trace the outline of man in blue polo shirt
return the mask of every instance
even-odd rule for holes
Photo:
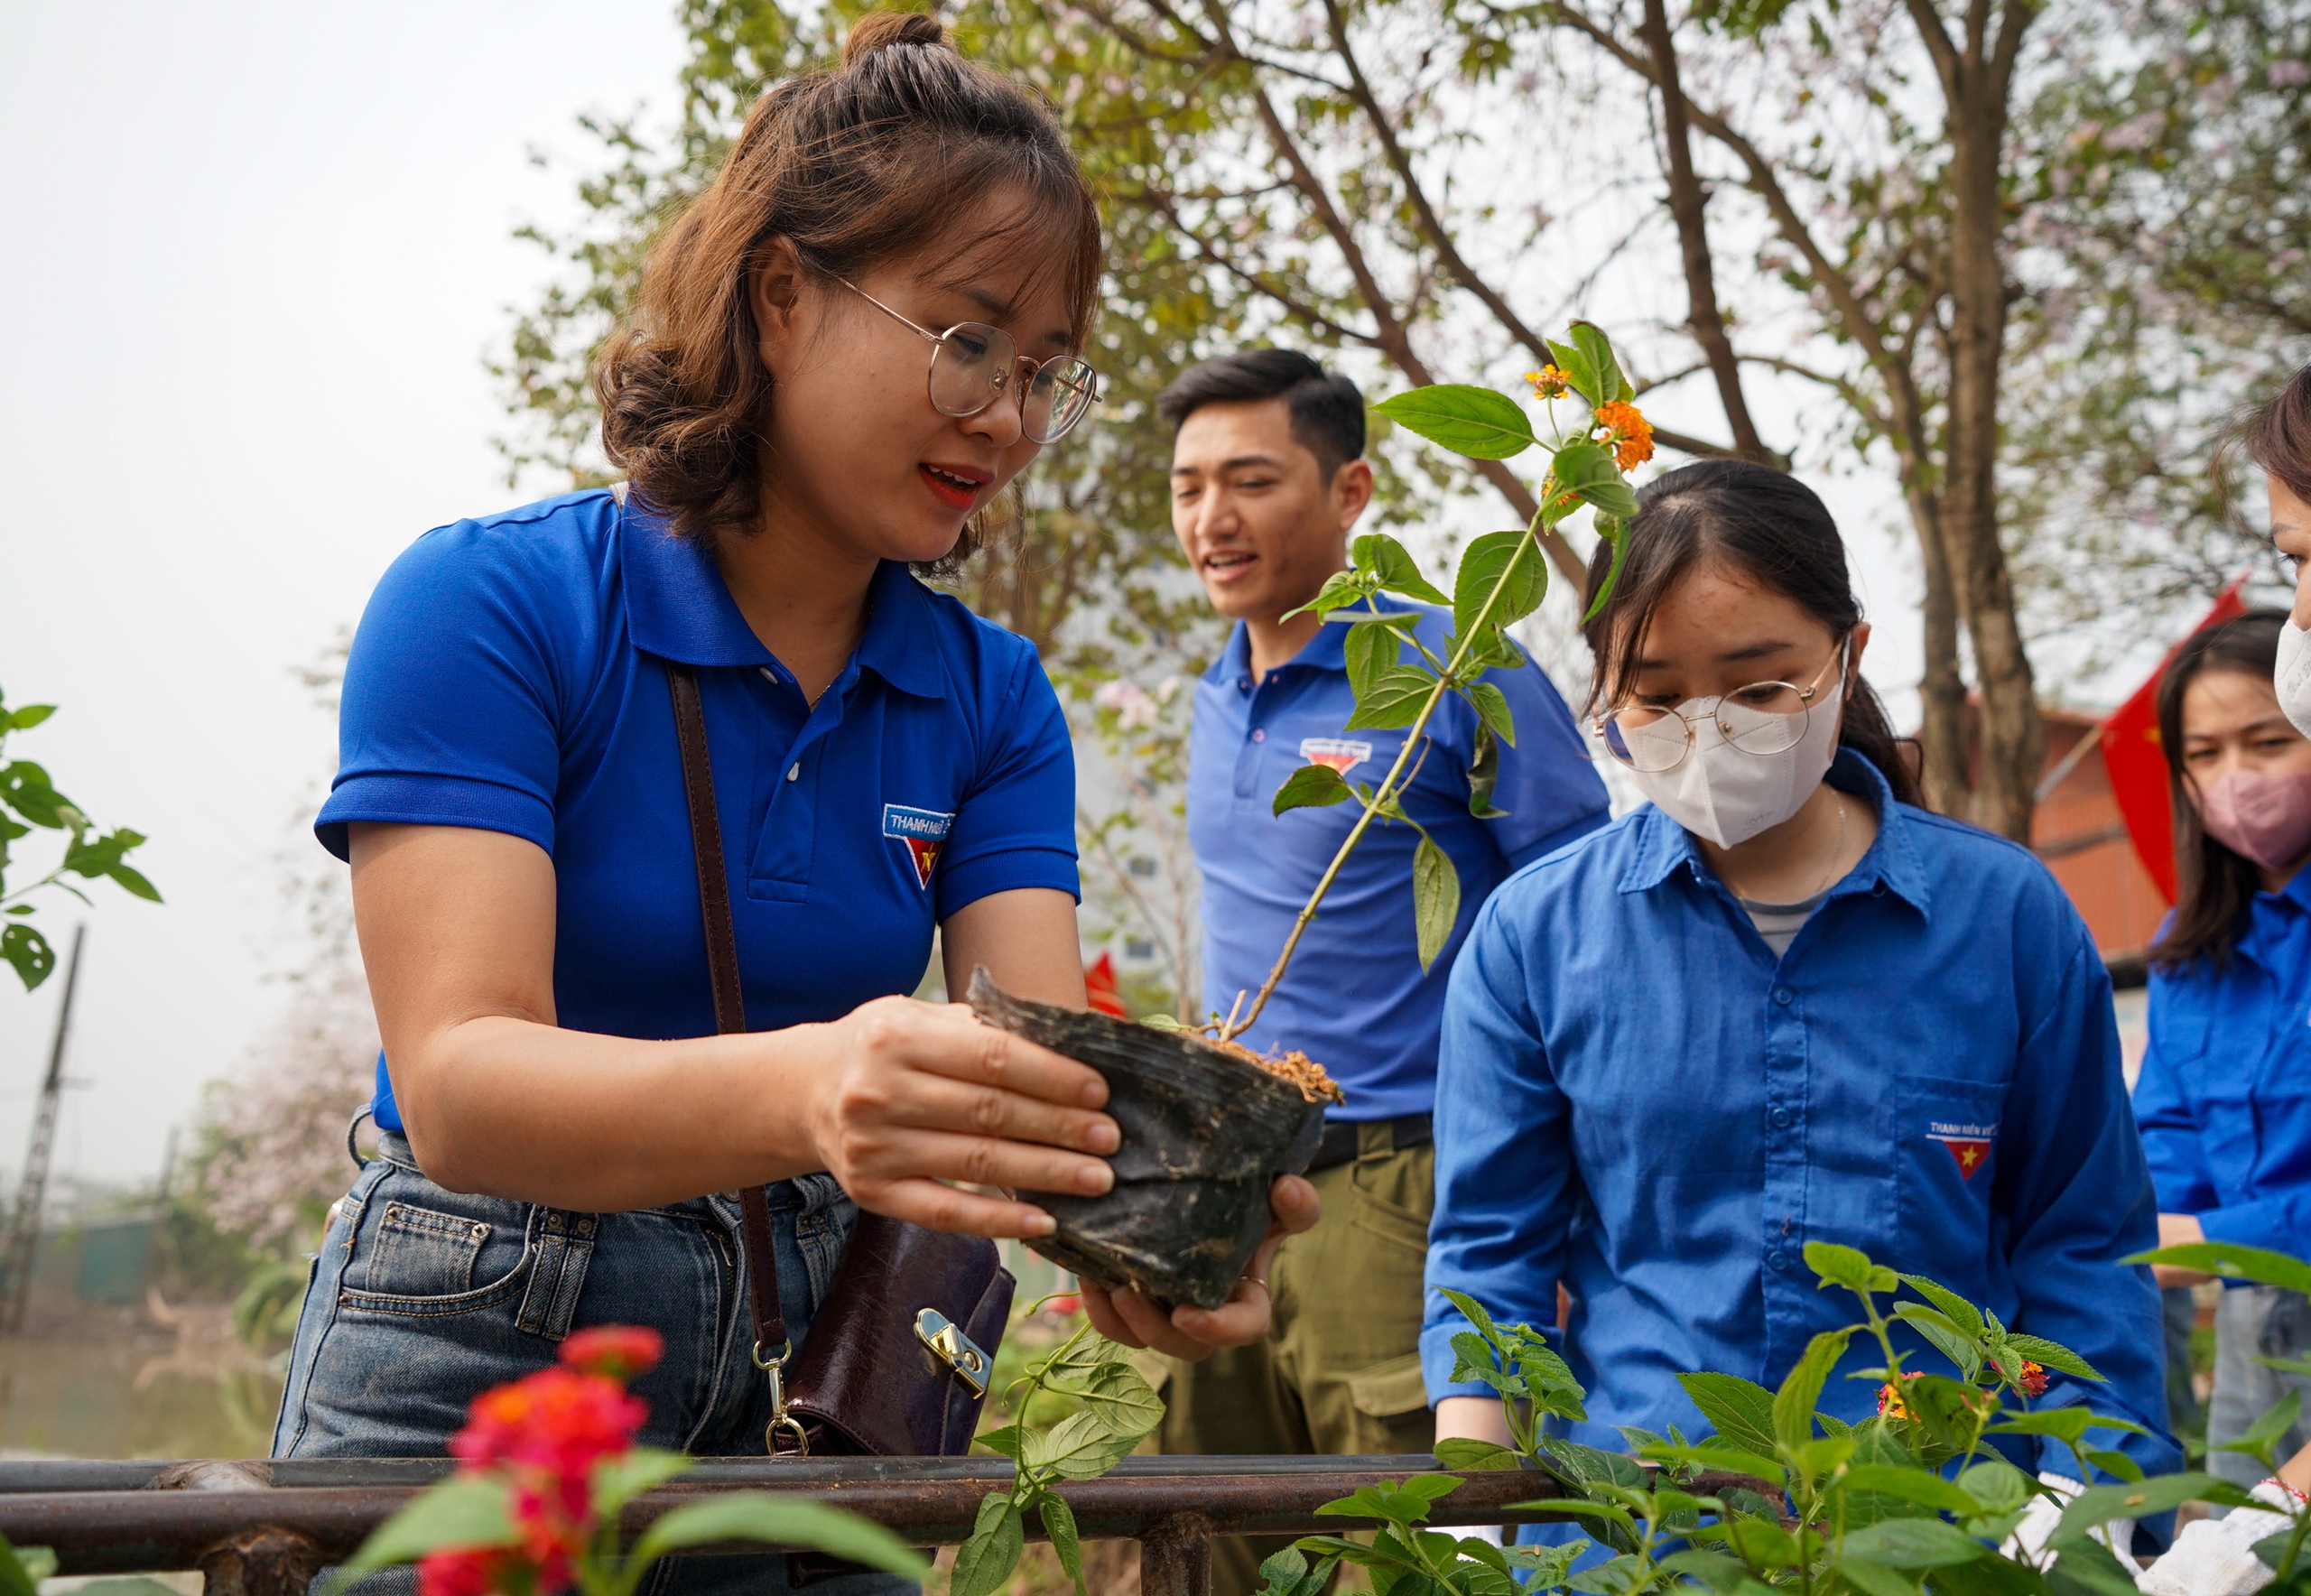
[[[1480,904],[1511,871],[1603,823],[1608,802],[1562,698],[1531,662],[1489,673],[1515,712],[1516,747],[1502,747],[1491,821],[1469,812],[1475,717],[1457,696],[1440,707],[1406,806],[1452,858],[1462,883],[1462,914],[1444,952],[1425,975],[1417,957],[1410,885],[1416,831],[1388,823],[1370,829],[1332,886],[1277,990],[1243,1042],[1257,1049],[1300,1050],[1324,1065],[1345,1090],[1311,1174],[1324,1201],[1320,1225],[1285,1246],[1269,1277],[1275,1317],[1269,1341],[1169,1367],[1165,1452],[1360,1454],[1427,1452],[1434,1434],[1417,1352],[1433,1170],[1430,1121],[1444,989],[1453,957]],[[1272,795],[1304,763],[1331,763],[1352,780],[1378,780],[1401,747],[1404,730],[1346,730],[1355,705],[1343,663],[1343,627],[1294,615],[1347,560],[1348,538],[1373,494],[1360,392],[1296,352],[1263,348],[1202,363],[1165,391],[1158,410],[1176,429],[1172,477],[1174,533],[1217,611],[1236,620],[1225,651],[1196,691],[1187,804],[1189,836],[1202,872],[1206,1004],[1220,1014],[1261,986],[1296,916],[1354,819],[1353,805],[1271,812]],[[1261,1541],[1234,1541],[1218,1547],[1217,1596],[1256,1591]],[[1418,636],[1435,651],[1450,615],[1419,608]]]

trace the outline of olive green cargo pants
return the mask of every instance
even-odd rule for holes
[[[1386,1123],[1360,1127],[1359,1157],[1312,1176],[1323,1205],[1317,1227],[1284,1242],[1269,1275],[1275,1324],[1266,1342],[1217,1352],[1201,1364],[1161,1359],[1166,1418],[1156,1439],[1163,1454],[1325,1454],[1427,1453],[1434,1430],[1417,1359],[1427,1227],[1434,1202],[1434,1146],[1397,1150]],[[1258,1563],[1292,1542],[1290,1537],[1226,1537],[1214,1542],[1214,1596],[1246,1596],[1260,1588]]]

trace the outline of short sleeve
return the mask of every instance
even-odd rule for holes
[[[1610,817],[1610,796],[1592,761],[1566,704],[1545,673],[1529,656],[1519,669],[1493,669],[1486,677],[1508,698],[1517,734],[1516,745],[1499,747],[1500,771],[1491,802],[1506,817],[1489,822],[1496,845],[1515,869],[1601,826]]]
[[[539,565],[513,526],[481,526],[469,521],[426,534],[390,567],[364,611],[348,661],[340,714],[339,771],[314,827],[320,842],[340,859],[348,857],[348,825],[367,821],[471,827],[517,835],[552,851],[559,766],[553,636],[552,616],[567,581]]]
[[[1074,759],[1068,727],[1055,693],[1034,653],[1021,644],[1015,652],[991,720],[994,730],[977,777],[961,798],[935,877],[938,918],[943,921],[972,902],[998,892],[1032,887],[1054,888],[1081,897],[1075,842]]]

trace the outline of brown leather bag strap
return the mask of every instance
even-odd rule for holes
[[[743,1033],[747,1029],[734,926],[702,708],[695,668],[672,660],[664,662],[673,707],[700,891],[709,970],[718,1030],[721,1034]],[[757,1359],[782,1354],[788,1339],[783,1313],[768,1205],[763,1187],[750,1186],[740,1191],[741,1229]]]

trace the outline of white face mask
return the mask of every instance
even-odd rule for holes
[[[1737,737],[1749,725],[1778,718],[1731,701],[1718,701],[1713,712],[1693,722],[1694,743],[1681,762],[1666,772],[1630,771],[1644,795],[1685,829],[1723,848],[1734,847],[1793,817],[1819,785],[1834,758],[1842,703],[1842,669],[1838,678],[1810,707],[1805,731],[1796,745],[1775,753],[1753,754],[1727,742],[1720,722],[1731,725]],[[1675,715],[1656,723],[1660,735],[1684,738]],[[1690,702],[1678,708],[1690,714],[1699,706]]]
[[[2307,737],[2311,737],[2311,645],[2306,645],[2306,634],[2289,619],[2283,626],[2279,644],[2274,686],[2279,706],[2288,720]]]

